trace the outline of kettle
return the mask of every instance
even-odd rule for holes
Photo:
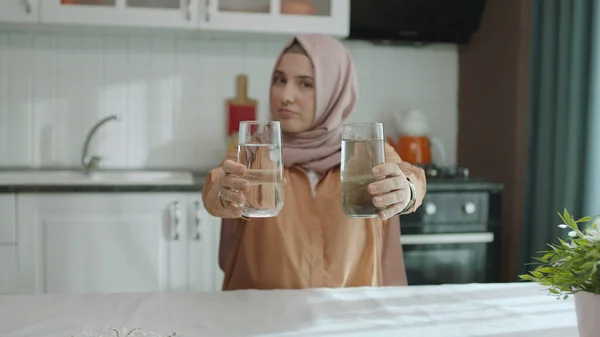
[[[430,137],[430,128],[427,122],[426,117],[420,110],[410,110],[403,114],[395,114],[395,122],[397,131],[399,135],[398,139],[395,143],[392,137],[387,138],[388,143],[393,146],[403,161],[418,165],[429,165],[433,164],[432,152],[432,148],[436,149],[440,157],[436,162],[442,165],[445,161],[445,152],[442,143],[436,138]]]

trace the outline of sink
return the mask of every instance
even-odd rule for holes
[[[0,171],[0,185],[193,185],[193,174],[189,172],[165,171],[128,171],[124,170],[104,171],[103,170],[91,172],[87,175],[81,171],[59,170],[40,170],[38,171],[33,170],[29,171]]]

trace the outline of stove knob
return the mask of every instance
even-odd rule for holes
[[[428,215],[432,215],[436,213],[437,209],[436,205],[435,204],[431,202],[427,202],[425,205],[425,213]]]
[[[471,215],[475,213],[476,209],[476,205],[472,202],[468,202],[463,205],[463,210],[466,214]]]

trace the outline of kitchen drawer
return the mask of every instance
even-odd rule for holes
[[[488,220],[489,204],[489,194],[485,192],[441,192],[437,193],[428,193],[425,198],[423,204],[415,215],[420,218],[419,220],[424,223],[465,223],[484,222]]]
[[[16,196],[13,194],[0,194],[0,244],[16,244]]]
[[[0,245],[0,294],[13,294],[18,292],[17,285],[17,245]]]

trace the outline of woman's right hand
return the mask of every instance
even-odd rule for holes
[[[221,188],[219,195],[222,205],[232,213],[236,217],[242,217],[242,210],[239,208],[246,203],[246,197],[245,192],[249,191],[250,187],[250,183],[246,179],[240,178],[247,175],[247,168],[243,165],[232,160],[226,160],[222,166],[224,173],[220,180]]]

